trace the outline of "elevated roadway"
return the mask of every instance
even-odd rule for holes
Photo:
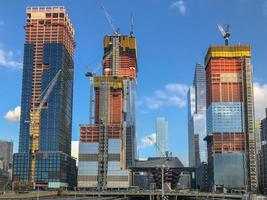
[[[148,200],[155,200],[157,196],[161,196],[161,191],[141,190],[143,191],[100,191],[102,192],[94,191],[66,191],[62,192],[61,196],[57,196],[57,192],[45,191],[39,191],[39,195],[37,191],[22,194],[16,193],[8,193],[4,195],[0,195],[0,200],[29,200],[38,199],[43,200],[50,199],[54,199],[63,200],[61,199],[69,200],[73,199],[80,200],[87,200],[85,199],[92,200],[125,200],[129,199]],[[172,192],[166,192],[165,195],[169,197],[170,200],[202,200],[242,200],[242,194],[233,194],[211,193],[207,193],[191,191],[174,191]]]
[[[75,192],[70,191],[66,193],[64,193],[65,195],[80,196],[104,197],[111,196],[134,198],[142,199],[154,199],[150,197],[161,196],[161,191],[140,190],[142,191],[100,191],[102,192],[94,191],[79,191]],[[165,192],[165,196],[167,196],[171,198],[172,199],[204,199],[202,200],[210,199],[241,200],[243,195],[241,194],[233,194],[213,193],[208,193],[192,191],[181,192],[179,191],[175,191],[171,192]]]

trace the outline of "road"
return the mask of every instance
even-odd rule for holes
[[[71,191],[66,191],[62,193],[62,196],[57,196],[57,192],[42,191],[38,192],[37,191],[21,194],[14,193],[10,193],[0,196],[0,200],[52,200],[50,199],[59,200],[68,200],[72,199],[81,200],[124,200],[128,198],[143,199],[147,199],[162,195],[160,191],[153,191],[145,190],[143,191],[115,191],[109,192],[105,191],[100,192],[94,191],[81,191],[77,192]],[[180,192],[177,191],[173,192],[169,192],[164,194],[168,196],[173,199],[213,199],[238,200],[242,200],[242,195],[238,194],[223,194],[209,193],[191,192],[193,191],[187,192]]]

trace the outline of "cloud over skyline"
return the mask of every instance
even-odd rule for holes
[[[14,122],[18,122],[20,120],[21,108],[22,107],[18,106],[12,110],[10,110],[5,114],[4,118],[9,121]]]
[[[156,133],[152,133],[148,135],[147,135],[141,139],[141,143],[138,147],[138,149],[140,149],[152,146],[156,143]]]
[[[187,9],[187,7],[185,1],[181,0],[173,2],[170,6],[171,9],[177,9],[180,13],[184,15],[186,13]]]
[[[255,82],[254,85],[254,96],[255,114],[255,119],[259,119],[260,120],[264,118],[265,116],[265,108],[267,108],[267,103],[266,99],[267,95],[267,84],[261,84],[257,82]]]
[[[79,141],[71,141],[71,156],[75,158],[76,160],[76,164],[78,167],[78,163],[79,149]]]
[[[12,69],[22,69],[22,62],[18,61],[14,59],[14,55],[13,51],[5,51],[2,49],[0,49],[0,67],[4,67]]]
[[[189,88],[187,85],[178,83],[171,83],[166,85],[161,89],[156,90],[152,96],[145,96],[139,103],[139,105],[143,105],[144,106],[150,110],[154,110],[158,109],[162,107],[168,107],[172,106],[180,108],[182,108],[186,106],[186,100],[187,92]]]

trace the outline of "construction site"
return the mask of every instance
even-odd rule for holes
[[[121,35],[114,26],[108,13],[103,6],[104,12],[113,30],[113,34],[105,36],[103,45],[104,53],[102,63],[102,75],[98,76],[93,72],[87,72],[85,76],[89,77],[91,86],[90,95],[90,109],[89,124],[84,125],[80,125],[79,161],[78,176],[78,188],[97,188],[103,190],[110,188],[129,188],[131,177],[128,168],[134,164],[136,147],[135,140],[135,98],[136,88],[137,66],[137,53],[136,40],[133,34],[133,29],[129,35]]]
[[[12,180],[15,186],[24,187],[29,190],[50,190],[42,193],[44,198],[56,197],[55,189],[69,198],[74,196],[86,199],[90,197],[109,199],[169,199],[242,199],[242,195],[248,192],[253,195],[258,192],[257,161],[256,157],[253,82],[251,59],[251,47],[247,45],[229,45],[229,26],[224,29],[221,25],[217,24],[225,42],[224,46],[209,46],[203,64],[197,63],[194,85],[189,91],[191,104],[189,110],[189,140],[190,167],[185,167],[178,157],[174,157],[168,149],[168,121],[161,117],[162,136],[156,144],[151,137],[147,137],[150,146],[155,146],[158,155],[145,160],[137,159],[136,128],[136,92],[138,71],[137,44],[134,32],[134,20],[131,16],[131,29],[128,34],[121,34],[107,10],[102,6],[103,12],[113,32],[104,36],[101,63],[101,73],[97,74],[97,67],[86,71],[84,79],[89,79],[88,94],[89,114],[87,120],[79,125],[79,142],[78,165],[71,153],[73,90],[74,64],[73,60],[75,44],[73,26],[64,7],[55,6],[53,7],[27,7],[26,12],[25,36],[21,107],[19,151],[14,156]],[[61,191],[62,187],[72,191]],[[29,193],[30,198],[36,194]],[[201,178],[200,185],[196,182]],[[199,124],[195,122],[200,119]]]
[[[208,162],[209,180],[217,189],[222,188],[229,188],[239,190],[244,190],[257,191],[257,181],[255,149],[254,122],[253,90],[252,83],[252,68],[250,62],[251,51],[249,46],[245,45],[233,46],[228,46],[228,41],[225,46],[214,46],[210,47],[205,58],[207,91],[207,135],[206,139],[208,148]]]

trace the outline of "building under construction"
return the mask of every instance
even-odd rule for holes
[[[14,154],[13,177],[13,181],[21,181],[31,184],[34,188],[39,187],[47,188],[72,187],[76,186],[76,170],[75,161],[71,156],[72,116],[73,82],[73,74],[74,30],[67,13],[64,7],[30,7],[26,9],[27,19],[25,26],[26,40],[24,47],[23,77],[22,84],[21,111],[20,127],[19,152]]]
[[[257,173],[255,149],[254,120],[253,80],[252,75],[252,66],[250,62],[251,52],[250,46],[244,45],[238,46],[211,46],[208,50],[205,60],[207,97],[207,134],[208,162],[209,180],[210,188],[218,189],[219,187],[228,189],[245,190],[257,192]]]
[[[100,189],[115,188],[125,188],[129,187],[130,179],[128,168],[134,164],[136,150],[135,139],[135,98],[137,67],[137,55],[136,40],[133,35],[129,36],[117,34],[104,37],[104,45],[103,68],[102,76],[93,77],[94,91],[94,123],[80,126],[79,162],[78,177],[78,188],[96,188]]]

